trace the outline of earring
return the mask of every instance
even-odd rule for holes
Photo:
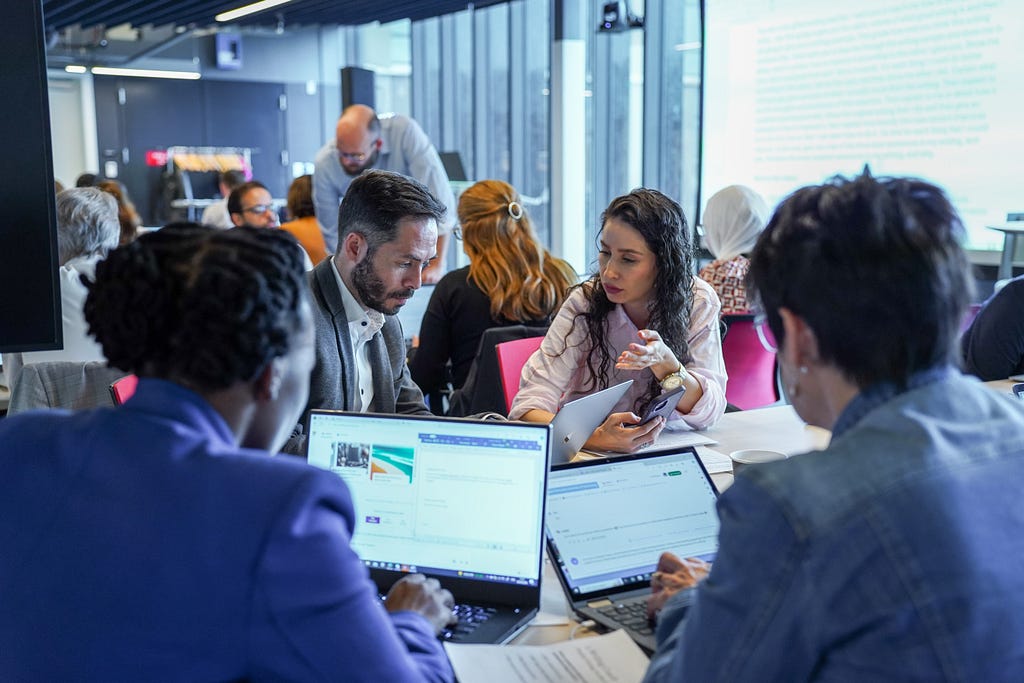
[[[799,377],[798,380],[787,386],[787,393],[790,400],[798,396],[799,392]],[[809,369],[805,366],[800,366],[798,370],[799,375],[806,375]]]

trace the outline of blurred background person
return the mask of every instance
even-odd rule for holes
[[[75,183],[75,187],[81,188],[82,187],[95,187],[99,181],[103,179],[101,176],[91,172],[84,172],[77,177]]]
[[[246,182],[245,174],[242,170],[233,169],[218,173],[218,187],[221,197],[204,209],[201,219],[201,223],[223,229],[234,227],[227,206],[227,200],[232,190]]]
[[[120,231],[117,202],[113,196],[95,187],[69,188],[56,196],[57,234],[59,261],[58,275],[61,300],[63,350],[3,353],[3,364],[9,387],[14,390],[23,364],[50,361],[92,361],[104,359],[101,347],[89,336],[83,312],[87,291],[80,279],[82,275],[90,277],[94,274],[96,265],[112,249],[118,246]]]
[[[279,217],[274,205],[272,197],[267,187],[262,183],[256,180],[251,180],[240,185],[233,189],[228,196],[227,207],[233,226],[246,226],[262,228],[279,227]]]
[[[747,313],[749,309],[744,282],[749,268],[749,255],[754,246],[770,215],[769,209],[763,198],[750,188],[739,185],[731,185],[717,192],[708,200],[703,216],[704,241],[715,259],[700,270],[699,276],[714,288],[721,302],[723,315]]]
[[[312,176],[307,174],[296,178],[289,187],[287,198],[287,213],[289,221],[280,225],[282,229],[292,234],[305,249],[314,266],[328,256],[327,250],[319,223],[316,218],[312,195]]]
[[[641,188],[613,200],[602,214],[597,273],[573,290],[557,314],[541,346],[524,365],[519,391],[511,407],[510,418],[547,423],[564,403],[629,380],[634,382],[612,412],[584,444],[588,450],[630,452],[653,444],[665,423],[660,417],[640,426],[639,414],[663,391],[685,387],[670,419],[682,428],[703,429],[713,425],[724,413],[726,379],[719,328],[719,301],[710,285],[693,275],[693,250],[689,227],[679,204],[657,190]]]
[[[259,181],[253,180],[241,184],[231,191],[228,197],[227,207],[233,224],[237,227],[276,228],[280,227],[279,217],[271,195],[267,187]],[[312,270],[314,263],[305,249],[300,247],[306,270]]]
[[[436,633],[452,618],[452,596],[434,580],[415,574],[397,583],[382,603],[364,565],[349,545],[355,522],[351,498],[341,478],[294,459],[268,457],[284,443],[305,405],[315,353],[310,297],[294,238],[280,231],[245,228],[223,231],[194,224],[171,224],[111,253],[96,269],[85,308],[87,321],[111,364],[140,377],[136,393],[120,407],[81,411],[35,411],[0,420],[0,455],[7,473],[0,503],[0,576],[5,587],[0,623],[6,650],[0,660],[0,678],[7,680],[266,680],[451,681],[454,677]]]
[[[985,381],[997,380],[1024,373],[1024,275],[1010,280],[986,302],[961,338],[961,347],[965,371]]]
[[[460,195],[456,233],[470,262],[468,266],[447,273],[435,287],[421,325],[418,348],[410,362],[411,376],[427,396],[447,386],[447,364],[451,362],[451,385],[456,391],[462,388],[475,356],[483,333],[487,328],[519,324],[539,326],[537,336],[541,336],[577,279],[573,269],[567,262],[551,255],[539,242],[518,194],[512,186],[500,180],[483,180],[470,187]]]
[[[766,345],[777,348],[782,381],[799,417],[833,433],[826,449],[742,469],[719,499],[719,550],[711,568],[664,554],[652,579],[651,612],[664,605],[657,628],[657,647],[646,681],[1017,681],[1024,669],[1024,601],[1018,589],[1024,546],[1024,515],[1020,514],[1020,483],[1024,478],[1024,407],[956,370],[958,330],[973,289],[970,266],[962,245],[965,231],[947,195],[936,186],[914,178],[875,178],[864,175],[800,189],[781,203],[752,253],[749,284],[752,298],[764,320]]]
[[[119,244],[124,245],[135,239],[141,226],[141,219],[134,205],[130,200],[124,187],[118,180],[103,180],[96,184],[98,188],[112,195],[116,199],[118,207],[118,219],[120,226]]]

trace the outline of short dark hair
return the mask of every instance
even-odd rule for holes
[[[229,214],[239,214],[243,213],[243,209],[241,205],[243,196],[251,190],[257,188],[263,189],[269,191],[263,183],[253,180],[241,184],[234,188],[229,195],[227,201],[227,209]]]
[[[756,305],[765,311],[770,328],[780,343],[784,343],[779,308],[785,307],[805,320],[816,335],[821,359],[832,364],[861,389],[879,382],[893,382],[902,390],[913,373],[945,363],[954,363],[960,320],[970,300],[973,286],[967,258],[961,246],[965,231],[953,206],[941,188],[917,178],[873,178],[868,171],[853,180],[837,176],[823,184],[799,189],[780,204],[753,250],[747,284]]]
[[[147,234],[115,250],[97,266],[93,280],[83,279],[89,291],[83,310],[91,334],[98,340],[110,365],[135,374],[166,379],[202,391],[213,391],[256,378],[271,360],[287,353],[300,326],[300,307],[307,294],[302,254],[289,232],[245,227],[224,231],[192,223],[176,223]]]
[[[422,183],[401,174],[379,170],[367,170],[352,180],[339,207],[339,251],[348,233],[359,233],[367,240],[371,255],[380,245],[395,240],[399,221],[408,218],[432,218],[440,225],[447,208],[434,197]]]
[[[234,169],[233,169],[220,172],[218,180],[231,190],[247,181],[245,174],[242,170]]]

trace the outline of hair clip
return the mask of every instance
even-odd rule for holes
[[[521,205],[515,201],[511,201],[508,205],[507,209],[508,213],[513,219],[518,220],[522,218],[523,214],[523,209]]]

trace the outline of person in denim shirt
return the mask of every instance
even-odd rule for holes
[[[1020,502],[1024,468],[1024,408],[955,370],[957,328],[972,291],[968,262],[960,245],[964,228],[941,188],[913,178],[877,179],[865,174],[799,190],[780,205],[753,251],[749,285],[767,323],[765,342],[777,342],[782,378],[796,412],[809,423],[833,430],[832,442],[825,450],[744,469],[719,500],[720,549],[712,568],[664,554],[652,579],[651,612],[659,611],[658,646],[645,681],[936,681],[1018,681],[1024,672],[1024,600],[1019,587],[1024,558],[1024,519]]]

